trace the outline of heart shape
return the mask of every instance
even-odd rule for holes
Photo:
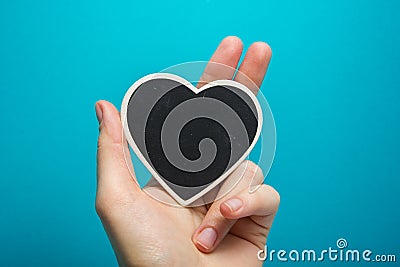
[[[260,105],[254,94],[244,85],[231,80],[218,80],[207,84],[200,88],[194,87],[191,83],[176,75],[165,73],[157,73],[145,76],[134,83],[128,90],[123,99],[121,111],[124,133],[129,144],[142,162],[154,177],[163,187],[179,204],[186,206],[198,199],[219,184],[247,157],[259,138],[262,125],[262,114]]]

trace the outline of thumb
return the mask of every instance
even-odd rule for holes
[[[95,107],[98,120],[100,125],[99,128],[100,132],[98,140],[97,157],[97,197],[108,198],[116,195],[120,200],[123,195],[129,195],[140,189],[134,176],[132,180],[133,168],[131,164],[129,151],[126,143],[123,139],[122,130],[122,126],[118,110],[109,102],[102,100],[96,103]],[[131,173],[128,167],[127,163],[131,165]]]

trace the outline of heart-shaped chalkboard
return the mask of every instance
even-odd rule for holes
[[[162,73],[148,75],[140,79],[130,87],[123,100],[121,114],[125,135],[131,147],[153,176],[174,199],[182,205],[186,206],[205,194],[221,182],[246,158],[257,141],[261,131],[262,121],[262,115],[260,106],[254,94],[245,86],[232,80],[217,80],[198,89],[181,77],[172,74]]]

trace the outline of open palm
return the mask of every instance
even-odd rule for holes
[[[96,105],[96,111],[100,124],[100,132],[98,144],[98,183],[96,201],[96,208],[111,242],[120,265],[126,266],[259,266],[263,263],[257,259],[257,253],[264,245],[279,204],[279,194],[271,187],[264,184],[249,193],[249,184],[261,183],[264,178],[260,168],[250,161],[243,162],[226,180],[240,180],[233,190],[226,195],[211,204],[188,208],[164,204],[147,195],[149,194],[173,201],[167,193],[154,181],[150,182],[143,192],[133,178],[125,162],[124,151],[125,142],[121,140],[122,127],[118,111],[113,105],[105,101],[98,101]],[[235,80],[247,85],[255,94],[265,75],[271,55],[271,50],[266,43],[256,42],[248,49]],[[228,37],[221,42],[210,61],[237,68],[243,47],[239,38]],[[205,82],[221,79],[233,79],[234,71],[219,71],[211,65],[206,68],[201,80]],[[252,83],[247,82],[250,78]]]

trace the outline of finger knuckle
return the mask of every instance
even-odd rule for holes
[[[277,211],[280,204],[280,195],[277,191],[277,190],[272,187],[272,186],[264,184],[263,186],[264,190],[264,194],[266,197],[268,202],[271,206],[273,210],[273,211]]]
[[[97,214],[100,218],[104,218],[108,213],[108,209],[109,210],[106,203],[104,199],[100,197],[96,197],[95,205],[95,209]]]
[[[264,177],[262,169],[257,164],[252,161],[248,160],[247,160],[243,163],[245,164],[246,172],[250,175],[248,175],[252,180],[253,178],[259,180],[263,178]]]
[[[247,185],[255,183],[259,184],[262,182],[263,178],[263,174],[261,169],[258,165],[251,161],[247,160],[245,160],[235,171],[237,175],[240,175],[242,182],[242,184]]]
[[[104,192],[96,196],[95,207],[96,212],[101,219],[109,219],[122,211],[126,210],[126,206],[128,208],[132,201],[128,196],[124,196],[124,195],[117,192],[108,192],[107,194],[103,194]]]

